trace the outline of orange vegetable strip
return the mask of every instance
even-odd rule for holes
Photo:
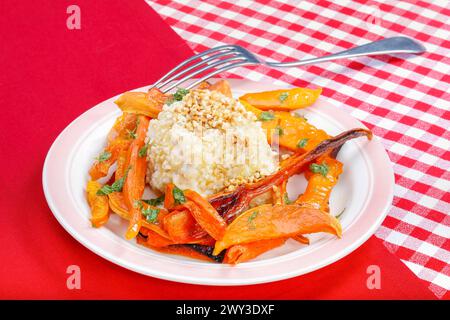
[[[264,110],[292,110],[307,107],[314,103],[322,92],[321,88],[316,89],[302,88],[295,88],[291,89],[276,90],[254,93],[249,93],[242,96],[238,99],[245,101],[258,108]]]
[[[175,205],[175,201],[173,193],[175,186],[173,183],[168,183],[165,187],[164,208],[165,207],[166,209],[170,209],[174,207]]]
[[[292,151],[302,150],[307,151],[311,150],[324,140],[331,137],[324,131],[317,128],[311,124],[305,119],[296,115],[292,115],[290,112],[280,111],[273,111],[275,112],[270,112],[274,119],[261,121],[262,128],[265,130],[267,138],[269,144],[271,144],[276,135],[278,145]],[[241,101],[248,111],[252,112],[259,120],[264,111],[249,104],[245,101]]]
[[[132,239],[138,234],[141,224],[142,214],[140,208],[135,206],[135,201],[141,199],[145,188],[145,178],[147,167],[146,157],[139,157],[139,150],[145,145],[145,139],[149,123],[149,119],[144,116],[139,116],[138,119],[139,123],[135,135],[136,137],[133,141],[130,147],[128,157],[127,177],[126,177],[123,189],[124,199],[131,213],[131,217],[128,229],[125,235],[127,239]]]
[[[199,225],[188,210],[183,210],[181,211],[175,210],[166,215],[163,222],[164,228],[167,232],[169,236],[174,242],[179,243],[186,243],[197,240],[207,235],[206,233]]]
[[[99,227],[103,225],[108,221],[109,215],[109,210],[108,197],[104,196],[97,195],[97,191],[103,186],[98,182],[92,180],[88,182],[86,190],[88,202],[90,206],[91,210],[91,222],[94,227]]]
[[[278,238],[274,239],[262,240],[244,244],[235,245],[230,247],[226,252],[223,263],[236,264],[244,262],[252,259],[262,254],[263,253],[280,246],[286,242],[287,238]]]
[[[195,206],[191,206],[189,202],[185,204],[189,209],[191,213],[194,218],[205,231],[213,238],[217,240],[221,239],[225,232],[227,225],[223,218],[219,215],[215,208],[209,203],[207,199],[202,197],[201,195],[194,191],[190,190],[186,190],[184,193],[186,198],[192,202]]]
[[[205,255],[198,252],[187,246],[181,245],[172,245],[160,247],[153,246],[140,237],[139,236],[137,241],[138,243],[158,252],[169,254],[185,256],[190,258],[209,262],[214,261],[214,260]]]
[[[165,247],[175,243],[171,240],[162,236],[156,232],[152,230],[143,228],[140,233],[142,234],[137,237],[137,243],[140,244],[153,247]]]
[[[97,180],[107,175],[111,165],[115,162],[119,155],[122,149],[127,149],[131,143],[130,139],[127,138],[128,130],[132,130],[135,126],[136,122],[136,115],[124,114],[117,118],[115,123],[111,129],[108,135],[108,142],[106,148],[102,152],[102,154],[106,152],[110,154],[110,156],[108,159],[100,161],[99,160],[95,161],[89,171],[92,180]]]
[[[156,118],[161,110],[168,96],[164,95],[158,88],[151,88],[148,93],[142,92],[127,92],[121,95],[115,102],[118,106],[123,112],[132,113],[146,116],[152,118]]]
[[[125,203],[124,198],[122,192],[113,192],[108,195],[109,201],[109,205],[112,211],[117,214],[122,218],[126,220],[130,220],[131,218],[130,213],[126,204]],[[143,228],[150,229],[166,239],[170,239],[170,237],[165,230],[161,227],[161,221],[168,212],[162,208],[158,208],[160,211],[158,215],[158,224],[150,223],[142,219],[142,225],[141,229]],[[147,208],[146,206],[151,207],[148,205],[142,202],[143,207]]]
[[[328,166],[328,171],[325,177],[320,173],[313,173],[309,171],[306,176],[308,180],[307,188],[303,194],[294,202],[302,206],[307,206],[320,209],[329,213],[329,199],[332,189],[337,183],[343,167],[342,163],[335,159],[325,156],[316,161],[317,164]]]
[[[295,205],[263,205],[251,209],[241,214],[229,225],[223,238],[216,242],[213,254],[216,255],[233,245],[248,243],[260,240],[291,237],[300,234],[306,234],[320,232],[325,232],[333,234],[340,237],[342,232],[341,226],[338,220],[327,213],[317,209],[302,207]]]

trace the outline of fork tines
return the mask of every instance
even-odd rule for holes
[[[179,87],[188,80],[198,76],[200,77],[184,88],[189,89],[217,74],[233,68],[245,65],[257,64],[258,60],[245,49],[234,45],[224,45],[204,51],[184,61],[161,78],[152,86],[155,87],[166,93],[174,88]]]

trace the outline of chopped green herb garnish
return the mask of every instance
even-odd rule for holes
[[[276,126],[275,129],[275,133],[279,136],[283,135],[284,131],[282,130],[284,129],[279,126]]]
[[[153,206],[157,206],[161,205],[164,201],[164,195],[161,196],[157,198],[145,200],[141,200],[144,202],[148,204]]]
[[[135,200],[133,203],[133,207],[136,208],[137,208],[141,209],[143,206],[141,200]]]
[[[156,208],[148,208],[146,209],[142,208],[141,211],[142,215],[144,215],[146,219],[147,222],[152,223],[156,222],[157,220],[158,215],[160,211],[160,209]]]
[[[103,162],[111,158],[112,154],[108,151],[106,151],[102,152],[97,158],[94,158],[99,162]]]
[[[288,98],[289,94],[290,93],[284,92],[280,94],[279,97],[279,101],[282,103]]]
[[[123,177],[117,180],[111,185],[105,185],[97,191],[96,195],[107,195],[114,192],[118,192],[122,191],[125,180],[131,167],[129,167],[126,171]]]
[[[300,140],[299,141],[297,144],[298,149],[299,148],[303,148],[306,147],[307,144],[309,140],[308,138],[304,138]]]
[[[275,115],[271,112],[265,111],[263,112],[259,115],[258,120],[263,121],[269,121],[274,119],[275,117]]]
[[[129,136],[129,138],[134,139],[136,139],[137,135],[136,134],[136,128],[133,130],[131,130],[127,129],[127,132]]]
[[[289,198],[287,193],[284,193],[284,203],[287,204],[291,204],[293,203]]]
[[[188,89],[178,88],[176,92],[173,95],[171,99],[166,101],[166,104],[170,105],[171,104],[176,101],[181,101],[185,95],[186,95],[190,92]]]
[[[148,149],[149,143],[147,143],[139,150],[138,154],[139,158],[140,156],[141,158],[146,156],[147,155],[147,151]]]
[[[326,163],[320,164],[312,163],[309,168],[311,172],[315,173],[319,173],[325,176],[328,174],[329,168]]]
[[[254,211],[248,218],[248,224],[250,224],[250,229],[255,229],[254,221],[253,220],[258,216],[259,212],[260,211]]]
[[[186,199],[183,191],[177,187],[175,186],[172,192],[175,202],[175,204],[182,204],[186,202]]]

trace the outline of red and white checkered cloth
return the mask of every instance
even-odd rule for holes
[[[233,74],[257,81],[267,80],[280,84],[305,86],[311,83],[325,88],[323,95],[363,122],[381,139],[394,165],[396,183],[393,207],[375,236],[384,240],[386,247],[397,256],[420,278],[429,282],[429,288],[440,298],[450,289],[450,131],[450,10],[450,1],[420,1],[312,0],[308,1],[192,0],[146,0],[196,52],[222,44],[239,44],[264,57],[278,61],[316,57],[389,36],[404,35],[421,41],[427,47],[427,53],[404,60],[394,57],[368,57],[342,61],[324,63],[306,68],[270,69],[264,67],[233,70]]]

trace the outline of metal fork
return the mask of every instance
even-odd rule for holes
[[[173,69],[157,81],[153,86],[165,92],[181,86],[186,82],[198,75],[203,75],[188,85],[185,89],[189,89],[210,78],[219,73],[235,68],[244,66],[265,65],[272,67],[291,67],[308,65],[337,59],[341,59],[364,56],[399,53],[410,53],[419,54],[425,52],[425,47],[419,43],[407,37],[397,36],[376,41],[352,48],[341,52],[320,57],[290,62],[274,62],[264,61],[241,46],[235,45],[225,45],[216,47],[202,52],[186,60]]]

